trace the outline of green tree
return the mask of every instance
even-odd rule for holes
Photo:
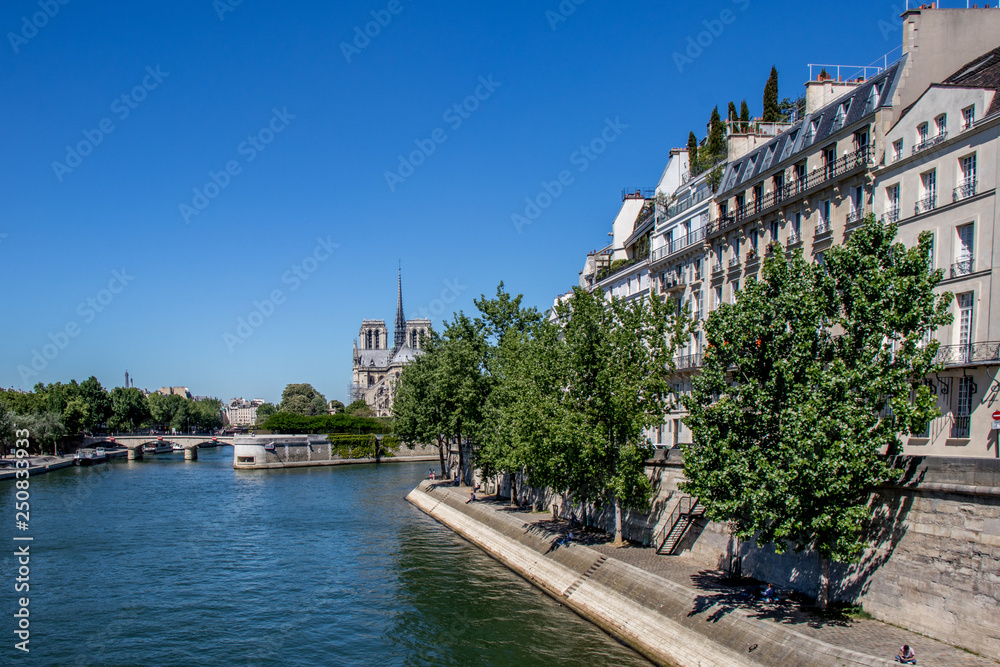
[[[55,454],[57,453],[59,439],[66,434],[66,430],[62,423],[60,413],[53,411],[47,411],[34,414],[16,416],[17,429],[27,429],[29,433],[29,441],[35,445],[34,449],[40,453],[45,452],[47,447]]]
[[[336,414],[344,412],[345,406],[341,401],[337,400],[331,400],[328,405],[328,409],[332,414]]]
[[[727,120],[731,122],[731,128],[735,131],[738,127],[739,116],[734,102],[730,101],[728,105]]]
[[[749,132],[751,117],[747,102],[744,98],[741,103],[740,111],[741,131],[744,132]]]
[[[88,420],[85,425],[86,430],[93,431],[105,425],[111,416],[112,410],[112,403],[110,395],[95,377],[93,375],[80,384],[80,395],[86,402],[89,409]]]
[[[705,154],[701,159],[701,169],[704,170],[709,168],[718,162],[726,158],[728,152],[727,147],[725,131],[725,125],[722,121],[717,107],[715,107],[710,117],[709,130],[709,134],[704,149]]]
[[[73,434],[81,433],[90,421],[90,411],[88,403],[80,396],[70,399],[62,413],[62,421],[68,433]]]
[[[447,441],[444,429],[445,420],[444,413],[445,398],[439,394],[442,388],[439,382],[442,354],[438,352],[441,338],[433,331],[423,341],[424,353],[402,369],[393,404],[393,412],[397,434],[404,442],[428,444],[435,443],[438,449],[442,477],[447,476]]]
[[[312,415],[327,414],[327,402],[324,396],[307,383],[288,384],[282,394],[282,401],[278,410],[295,414]]]
[[[699,149],[697,137],[693,131],[688,134],[689,136],[688,141],[689,169],[692,176],[696,176],[702,172],[699,160]]]
[[[779,107],[778,94],[778,74],[776,68],[772,66],[771,72],[764,89],[763,96],[763,105],[762,122],[777,122],[782,120],[781,111]]]
[[[111,392],[112,412],[109,422],[110,427],[117,430],[133,430],[141,424],[150,419],[149,403],[140,390],[133,388],[116,387]]]
[[[364,417],[370,417],[374,415],[373,411],[363,399],[357,399],[347,406],[344,409],[345,414],[350,415]]]
[[[779,246],[765,262],[761,281],[750,280],[734,305],[723,305],[709,317],[705,329],[708,344],[702,372],[693,379],[693,391],[684,399],[694,442],[684,450],[685,490],[702,501],[711,520],[730,522],[737,537],[775,545],[776,551],[812,549],[821,557],[818,603],[825,606],[828,594],[829,560],[854,561],[865,548],[864,530],[874,511],[869,502],[874,488],[892,478],[891,456],[902,451],[898,434],[921,432],[936,413],[935,400],[921,380],[933,369],[938,342],[923,343],[927,333],[950,321],[950,294],[935,296],[933,290],[943,277],[940,271],[929,272],[926,260],[932,238],[925,232],[914,249],[893,243],[896,227],[883,225],[870,216],[844,246],[833,246],[822,264],[806,262],[800,250],[786,254]]]
[[[256,416],[256,420],[258,424],[260,424],[267,420],[269,417],[277,412],[277,407],[270,403],[264,403],[257,407]]]
[[[805,96],[803,95],[795,99],[787,98],[783,99],[779,106],[779,111],[781,116],[781,120],[787,122],[791,121],[793,117],[800,118],[805,115]]]
[[[543,469],[544,481],[554,488],[568,490],[576,500],[615,507],[615,542],[622,543],[622,508],[641,509],[647,507],[652,490],[643,465],[651,451],[642,431],[661,423],[665,413],[673,407],[673,395],[669,380],[676,351],[690,336],[692,323],[685,308],[680,308],[657,297],[628,302],[575,288],[572,296],[556,308],[561,330],[554,366],[563,369],[563,377],[557,380],[559,408],[553,411],[555,433],[545,438],[551,449],[544,454],[560,461],[560,465]]]

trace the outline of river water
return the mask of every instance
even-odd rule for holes
[[[14,482],[0,480],[0,540],[14,546],[13,536],[30,536],[30,593],[14,593],[16,565],[10,545],[0,552],[0,664],[5,665],[595,665],[644,665],[648,663],[404,501],[404,495],[426,475],[429,464],[401,463],[271,471],[233,471],[231,446],[199,451],[199,462],[185,462],[176,454],[130,463],[121,460],[89,468],[72,468],[30,478],[31,527],[25,532],[15,528]],[[21,596],[29,596],[30,654],[15,649],[13,613]]]

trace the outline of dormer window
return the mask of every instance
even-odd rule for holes
[[[750,178],[753,174],[755,165],[756,158],[752,158],[748,160],[746,168],[745,168],[742,180],[745,181]]]
[[[834,120],[834,129],[842,128],[846,120],[848,110],[850,105],[850,100],[840,105]]]
[[[871,113],[876,107],[878,103],[880,92],[878,86],[872,86],[868,99],[866,104],[865,113]]]
[[[940,114],[935,120],[936,132],[936,136],[942,138],[947,135],[946,122],[947,124],[947,118],[946,114]]]
[[[781,160],[787,159],[792,153],[799,130],[792,130],[786,140],[781,156]]]
[[[974,123],[974,105],[972,105],[962,110],[963,121],[962,126],[963,131],[972,127]]]
[[[808,146],[814,139],[816,135],[818,128],[818,119],[810,122],[806,130],[806,133],[803,139],[803,146]]]

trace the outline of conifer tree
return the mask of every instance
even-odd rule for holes
[[[777,122],[781,120],[781,113],[779,105],[778,92],[778,74],[776,69],[773,65],[770,75],[764,89],[763,98],[763,111],[762,118],[763,122]]]
[[[689,133],[688,141],[689,169],[692,176],[696,176],[701,173],[698,152],[698,143],[697,138],[693,131]]]

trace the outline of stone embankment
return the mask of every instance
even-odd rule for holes
[[[991,665],[996,663],[935,641],[874,621],[864,621],[856,628],[817,625],[783,604],[780,612],[739,601],[739,593],[718,595],[718,588],[703,584],[684,585],[656,572],[656,567],[643,567],[642,559],[654,555],[651,550],[594,548],[575,542],[561,543],[559,530],[539,513],[534,521],[495,502],[467,502],[469,490],[423,482],[406,497],[412,504],[453,530],[561,602],[657,663],[668,665],[892,665],[891,657],[902,643],[911,643],[923,649],[921,664]],[[683,581],[710,580],[718,573],[691,571]]]
[[[74,465],[74,459],[70,456],[33,456],[28,459],[29,463],[28,472],[31,476],[42,474]],[[17,475],[13,462],[17,459],[5,456],[2,460],[10,464],[0,468],[0,480],[15,479]]]

